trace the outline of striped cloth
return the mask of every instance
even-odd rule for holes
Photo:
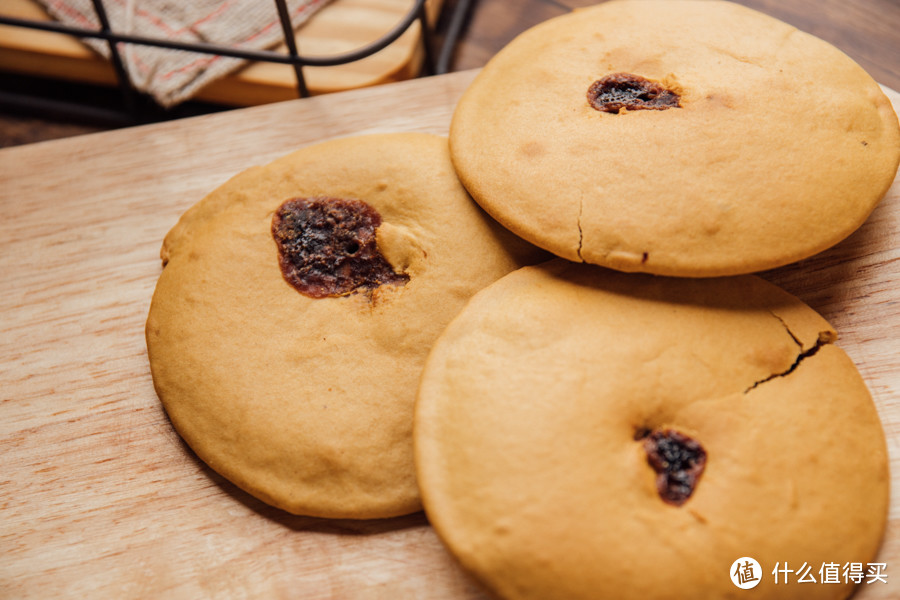
[[[283,32],[274,0],[193,0],[186,2],[175,0],[102,0],[113,32],[158,38],[187,43],[203,42],[256,50],[269,48],[283,41]],[[120,52],[132,83],[136,88],[151,95],[162,106],[171,107],[190,98],[206,84],[241,67],[246,62],[239,59],[132,44],[120,45]],[[67,24],[84,28],[98,29],[99,25],[91,0],[39,0],[53,18]],[[330,0],[286,0],[295,30]],[[109,55],[108,43],[104,40],[86,39],[86,43],[105,56]]]

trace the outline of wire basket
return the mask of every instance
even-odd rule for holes
[[[456,0],[450,8],[449,25],[439,52],[434,51],[433,32],[426,9],[426,0],[414,0],[410,9],[394,27],[378,39],[352,51],[331,56],[305,56],[299,52],[286,0],[274,0],[286,48],[287,54],[269,50],[251,50],[216,44],[195,42],[189,43],[116,32],[112,29],[102,0],[91,0],[100,28],[94,29],[76,27],[54,21],[40,21],[0,15],[0,24],[72,35],[81,39],[90,38],[103,40],[108,44],[109,54],[124,109],[110,114],[97,108],[59,100],[38,99],[20,94],[0,92],[0,103],[15,108],[27,108],[71,115],[98,116],[105,112],[106,121],[120,121],[124,124],[165,118],[157,112],[154,118],[147,119],[147,111],[140,111],[140,94],[132,85],[118,45],[123,43],[143,45],[255,61],[290,65],[293,71],[297,92],[300,97],[308,97],[310,93],[304,73],[304,67],[328,67],[351,63],[373,55],[393,43],[415,23],[419,23],[421,34],[420,42],[423,55],[421,72],[425,74],[438,74],[448,71],[452,50],[456,43],[471,2],[467,0]]]

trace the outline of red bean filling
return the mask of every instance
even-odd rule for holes
[[[407,275],[395,273],[376,247],[376,230],[382,222],[379,212],[364,202],[353,199],[315,197],[291,199],[283,203],[274,215],[271,230],[278,248],[280,267],[285,280],[301,293],[314,298],[341,296],[359,291],[369,291],[386,284],[403,285],[410,279]]]
[[[636,75],[625,73],[614,73],[594,82],[590,87],[587,94],[588,101],[592,107],[599,111],[617,113],[623,108],[630,111],[637,110],[661,110],[680,107],[680,98],[678,94],[665,88],[660,84]]]
[[[706,452],[698,442],[674,430],[654,430],[639,436],[643,440],[648,462],[657,474],[657,491],[664,502],[677,506],[684,504],[692,494],[704,469],[706,461]]]

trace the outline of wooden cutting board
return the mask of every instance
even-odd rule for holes
[[[0,26],[0,70],[96,84],[116,85],[115,73],[110,63],[75,38],[68,35],[9,26]],[[381,38],[405,17],[414,5],[414,0],[332,0],[298,29],[296,40],[300,53],[305,56],[333,56],[358,49]],[[423,60],[420,25],[417,21],[393,43],[373,55],[351,63],[329,67],[306,67],[304,75],[310,94],[327,93],[410,79],[418,74]],[[287,100],[298,97],[295,73],[289,65],[256,62],[203,88],[196,96],[197,100],[244,106]],[[0,15],[39,21],[51,20],[46,11],[34,0],[1,0]],[[435,23],[444,0],[427,0],[426,7],[430,22]],[[274,50],[287,55],[286,45],[282,44]]]
[[[0,150],[0,452],[3,458],[0,498],[0,598],[246,598],[483,599],[482,594],[445,553],[422,514],[375,522],[333,521],[292,516],[260,503],[206,468],[176,436],[154,394],[142,334],[152,292],[161,267],[158,255],[162,238],[183,211],[229,177],[251,165],[265,163],[302,145],[336,136],[385,131],[446,132],[453,107],[474,73],[465,72],[307,99],[262,106],[191,119]],[[900,598],[900,238],[900,181],[889,193],[861,230],[831,250],[797,264],[764,274],[824,314],[842,334],[841,345],[856,362],[870,387],[884,423],[890,451],[894,485],[889,526],[879,560],[887,563],[888,584],[862,584],[858,599]],[[898,108],[900,94],[887,91]]]

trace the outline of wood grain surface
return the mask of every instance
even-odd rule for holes
[[[454,104],[475,73],[466,72],[170,122],[0,150],[0,455],[0,598],[245,598],[484,599],[477,586],[455,566],[421,514],[381,521],[333,521],[292,516],[262,504],[210,471],[176,436],[153,391],[142,330],[160,268],[159,251],[163,236],[186,209],[228,178],[251,165],[265,163],[302,145],[332,137],[381,131],[446,132]],[[858,365],[873,394],[888,438],[894,487],[889,526],[879,560],[888,564],[888,584],[862,584],[858,598],[883,599],[900,597],[900,347],[900,185],[898,181],[861,230],[825,253],[764,275],[800,297],[831,320],[842,336],[840,343]],[[899,108],[900,93],[887,92]]]

